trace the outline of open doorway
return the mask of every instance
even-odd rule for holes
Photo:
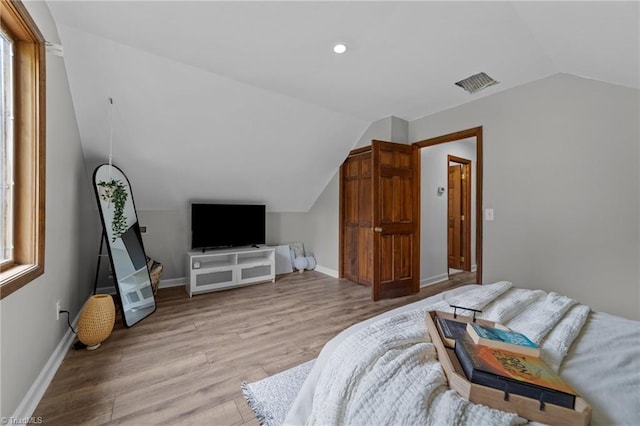
[[[426,286],[447,280],[458,283],[482,283],[482,128],[477,127],[413,143],[421,149],[421,176],[420,285]],[[460,213],[461,225],[469,215],[470,228],[468,244],[460,239],[460,257],[465,261],[454,270],[449,271],[448,244],[448,205],[449,201],[448,176],[450,161],[449,156],[455,157],[451,165],[463,165],[465,159],[470,161],[468,174],[472,189],[465,194],[467,213]],[[470,249],[470,255],[466,250],[467,245]],[[460,176],[464,173],[460,167]],[[460,236],[464,239],[464,230]]]
[[[466,271],[471,273],[471,232],[472,224],[471,207],[472,177],[471,173],[472,165],[472,160],[452,155],[447,155],[447,219],[446,223],[447,231],[447,262],[449,280],[454,275]]]

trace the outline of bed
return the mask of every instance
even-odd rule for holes
[[[446,379],[438,362],[424,323],[424,316],[428,310],[451,310],[450,303],[484,310],[479,317],[502,323],[533,338],[542,348],[542,357],[593,407],[591,425],[638,424],[640,417],[640,322],[591,310],[571,299],[553,293],[515,288],[509,281],[491,284],[464,286],[393,310],[349,327],[325,345],[298,394],[285,420],[284,425],[405,424],[525,424],[526,419],[465,401],[446,386]]]

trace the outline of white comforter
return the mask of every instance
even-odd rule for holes
[[[504,324],[527,335],[541,345],[544,360],[557,369],[586,320],[589,310],[571,299],[538,291],[515,289],[505,282],[482,286],[471,286],[414,304],[384,315],[387,319],[373,319],[353,327],[330,343],[323,350],[288,415],[285,424],[293,425],[308,424],[464,424],[466,419],[473,419],[472,424],[506,424],[520,421],[517,417],[466,402],[445,387],[446,379],[436,358],[424,326],[424,316],[427,309],[449,310],[449,303],[485,310],[481,316]],[[627,415],[639,408],[626,406],[639,400],[631,394],[620,404],[627,408]],[[587,395],[572,381],[568,381],[591,402]],[[594,420],[600,420],[600,414],[594,405]],[[637,359],[629,361],[638,365]]]
[[[523,423],[517,416],[469,403],[450,390],[446,389],[446,378],[437,357],[434,346],[430,343],[424,325],[425,310],[419,309],[412,312],[403,313],[380,321],[348,339],[336,350],[320,376],[315,390],[313,408],[306,425],[336,426],[343,425],[415,425],[441,424],[497,425]]]

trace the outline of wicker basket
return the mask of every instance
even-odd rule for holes
[[[160,277],[162,273],[163,269],[163,265],[160,263],[150,258],[147,258],[147,267],[149,272],[153,294],[156,294],[159,285]]]
[[[78,328],[77,332],[79,340],[93,350],[111,335],[115,321],[115,306],[111,295],[105,294],[97,294],[89,298],[84,307],[80,316]]]

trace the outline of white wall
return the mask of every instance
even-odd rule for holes
[[[639,233],[639,90],[557,73],[553,76],[414,121],[409,124],[409,139],[415,141],[481,125],[484,130],[484,207],[495,208],[495,221],[483,223],[483,282],[508,280],[521,287],[542,289],[567,295],[600,310],[640,320]]]
[[[476,148],[475,137],[465,140],[455,141],[423,148],[420,150],[421,157],[421,246],[420,277],[422,285],[434,283],[448,278],[447,239],[447,225],[448,199],[446,189],[448,185],[447,155],[452,155],[471,160],[471,177],[472,181],[471,202],[472,219],[471,224],[471,253],[472,265],[476,265],[476,227],[475,216],[476,194]],[[441,195],[437,195],[437,187],[445,187],[445,192]]]
[[[305,211],[310,207],[331,177],[333,169],[368,123],[364,120],[222,76],[197,67],[99,36],[64,24],[66,6],[59,2],[51,2],[51,9],[57,14],[60,35],[63,39],[72,94],[87,164],[91,169],[106,161],[109,124],[109,96],[114,100],[113,123],[113,161],[126,172],[136,193],[136,206],[142,210],[183,210],[187,200],[217,199],[237,202],[268,200],[272,211]],[[82,5],[74,4],[67,7],[81,13]],[[105,13],[120,7],[110,2]]]
[[[306,219],[307,213],[291,212],[271,212],[267,214],[267,244],[272,245],[276,245],[285,244],[293,242],[301,242],[305,243],[307,239],[307,235],[311,232]],[[309,247],[305,244],[305,252],[309,254]]]
[[[339,173],[338,166],[333,176],[309,212],[268,212],[266,220],[266,240],[269,245],[285,244],[299,241],[303,242],[306,252],[314,254],[319,265],[329,271],[337,273],[338,267],[338,250],[339,228],[338,219]],[[147,255],[162,263],[164,267],[161,280],[185,278],[184,256],[191,242],[190,229],[189,207],[185,206],[184,210],[138,210],[139,225],[147,226],[147,233],[142,236]],[[365,130],[352,149],[370,145],[373,139],[407,142],[408,122],[396,117],[387,117],[373,123]],[[135,182],[131,183],[135,192]]]
[[[139,225],[148,227],[146,233],[142,235],[145,251],[148,256],[163,264],[162,280],[181,278],[185,277],[185,256],[190,247],[191,242],[190,219],[190,212],[186,206],[184,210],[137,210]],[[135,185],[132,181],[132,190],[136,198],[136,190]]]
[[[304,222],[302,226],[305,230],[304,237],[305,249],[314,253],[319,266],[336,274],[339,268],[338,250],[339,244],[339,169],[333,177],[310,210],[304,217]],[[353,149],[370,145],[373,139],[406,143],[408,134],[408,122],[396,117],[388,117],[372,123],[356,143]]]
[[[160,283],[167,280],[183,279],[186,277],[185,268],[185,253],[190,250],[191,238],[189,205],[182,210],[137,210],[140,226],[147,226],[147,232],[142,235],[146,254],[164,265]],[[309,246],[306,242],[317,229],[309,225],[307,213],[289,212],[267,212],[266,223],[266,241],[268,245],[277,245],[300,241],[305,243],[306,252],[311,252]]]
[[[319,265],[332,272],[333,275],[337,276],[339,267],[338,251],[339,243],[339,210],[338,206],[339,194],[339,173],[336,173],[309,212],[306,217],[307,228],[311,231],[306,235],[305,246],[309,252],[313,253]]]
[[[172,280],[185,278],[185,253],[190,250],[191,238],[189,205],[182,210],[137,210],[140,226],[147,226],[147,232],[142,235],[146,254],[164,265],[160,281]],[[314,231],[309,225],[307,218],[307,213],[297,213],[267,212],[266,223],[266,242],[270,245],[277,245],[300,241],[305,242]],[[307,243],[305,247],[309,253]]]
[[[147,226],[147,232],[142,235],[146,254],[164,265],[160,283],[166,280],[185,279],[185,253],[190,250],[191,238],[189,210],[188,206],[181,210],[137,210],[140,226]],[[307,242],[315,232],[319,230],[315,225],[310,225],[307,213],[289,212],[267,212],[266,223],[266,241],[268,245],[277,245],[300,241],[304,242],[307,253],[311,253],[312,249]],[[323,217],[324,221],[328,217]]]
[[[140,226],[147,226],[147,232],[142,235],[146,254],[163,264],[163,269],[161,281],[172,280],[185,278],[185,254],[190,248],[191,241],[190,220],[190,207],[186,206],[183,210],[137,210]],[[305,242],[308,235],[313,232],[306,221],[307,213],[293,213],[267,212],[266,223],[266,242],[270,245],[276,245],[299,241]]]
[[[267,212],[266,232],[267,244],[276,245],[299,241],[303,242],[307,253],[313,253],[320,266],[337,273],[338,267],[338,234],[339,230],[338,217],[339,174],[338,169],[309,212]],[[139,225],[147,226],[147,233],[142,236],[147,255],[163,263],[164,270],[160,281],[185,277],[184,255],[190,246],[189,207],[185,206],[184,210],[138,210]],[[372,123],[355,144],[354,148],[370,145],[372,139],[391,140],[398,142],[407,142],[408,122],[396,117],[388,117]],[[132,188],[136,197],[136,183],[132,180]]]
[[[411,122],[408,126],[407,141],[412,142],[472,127],[484,126],[484,207],[495,208],[495,221],[483,223],[483,280],[489,282],[506,279],[521,287],[538,288],[568,295],[597,309],[639,319],[640,291],[638,264],[640,237],[638,90],[613,85],[563,74],[559,74]],[[320,266],[338,271],[338,176],[337,172],[308,213],[268,213],[267,240],[272,244],[303,241],[307,250],[314,253]],[[365,146],[373,139],[401,141],[404,120],[388,117],[371,124],[353,148]],[[145,236],[145,248],[152,255],[162,249],[159,244],[149,244]],[[184,275],[181,266],[175,268],[179,277]],[[178,257],[182,260],[183,250],[179,249]]]
[[[0,417],[9,417],[13,415],[67,330],[67,325],[64,316],[57,322],[55,318],[55,303],[60,300],[63,308],[69,310],[73,319],[92,290],[99,239],[94,197],[89,185],[90,179],[85,170],[79,135],[69,89],[63,58],[46,54],[47,83],[46,170],[46,223],[45,246],[45,274],[0,301],[1,329],[1,344],[0,379],[1,384]],[[42,2],[25,2],[26,6],[46,39],[58,43],[58,36],[47,6]]]

